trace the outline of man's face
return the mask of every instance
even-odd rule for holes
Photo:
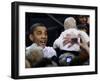
[[[46,46],[47,42],[47,37],[48,39],[47,32],[47,28],[43,26],[38,26],[38,28],[37,26],[33,32],[33,35],[32,33],[34,43],[35,43],[39,46],[40,46],[44,48]]]

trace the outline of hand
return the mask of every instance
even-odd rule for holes
[[[86,50],[86,51],[89,55],[89,48],[88,44],[82,36],[80,34],[80,39],[82,40],[79,44],[81,48]]]
[[[69,43],[71,42],[71,37],[72,36],[68,35],[67,36],[62,39],[64,39],[63,43],[63,47],[64,46]]]

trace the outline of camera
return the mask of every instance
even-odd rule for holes
[[[66,62],[69,63],[73,62],[72,61],[72,56],[67,56],[66,58]]]

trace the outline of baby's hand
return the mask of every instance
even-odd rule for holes
[[[68,33],[68,35],[65,35],[67,36],[63,38],[64,42],[63,40],[63,46],[64,46],[69,43],[71,42],[71,37]]]

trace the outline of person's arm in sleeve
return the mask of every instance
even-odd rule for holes
[[[59,43],[59,39],[56,39],[53,44],[53,48],[55,49],[60,47]]]
[[[64,32],[62,32],[58,38],[54,41],[53,46],[54,49],[59,48],[60,50],[63,46],[63,42]]]
[[[87,43],[89,43],[89,37],[86,32],[82,31],[80,31],[80,35],[82,39],[85,39],[83,40]]]

